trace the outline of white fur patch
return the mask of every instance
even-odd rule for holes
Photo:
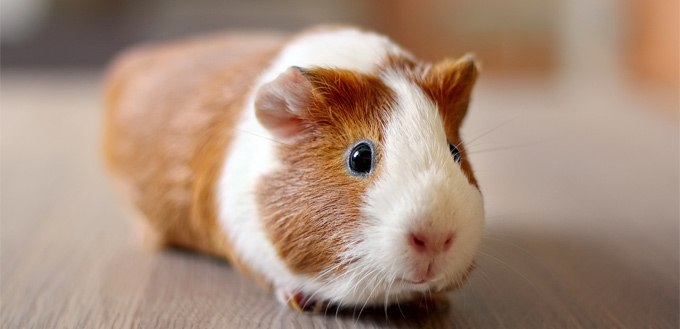
[[[383,64],[388,55],[395,55],[412,58],[411,54],[399,47],[384,36],[369,32],[364,32],[354,29],[341,29],[320,32],[303,36],[284,48],[270,68],[264,75],[261,82],[273,81],[277,76],[291,66],[298,66],[304,68],[318,67],[329,68],[345,69],[368,74],[374,72],[378,65]]]

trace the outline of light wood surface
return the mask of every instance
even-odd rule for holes
[[[410,308],[334,311],[322,315],[299,314],[282,306],[250,280],[237,273],[228,263],[193,253],[174,250],[150,250],[138,244],[128,214],[111,189],[98,161],[98,141],[100,113],[98,73],[3,71],[2,75],[1,152],[1,257],[0,288],[2,328],[390,328],[678,328],[678,199],[678,122],[644,108],[677,107],[677,100],[664,101],[623,85],[593,84],[558,84],[545,81],[491,79],[482,75],[465,132],[486,202],[488,231],[479,259],[480,268],[462,290],[452,295],[449,304],[427,310]]]

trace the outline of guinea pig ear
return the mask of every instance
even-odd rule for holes
[[[295,137],[305,127],[302,119],[307,110],[312,104],[314,96],[313,91],[313,87],[309,80],[304,76],[304,69],[293,66],[288,69],[274,80],[262,86],[257,93],[255,101],[255,114],[260,123],[273,134],[276,138],[284,141]]]
[[[472,89],[476,80],[478,73],[477,65],[473,54],[468,54],[456,60],[447,59],[436,64],[427,72],[423,82],[423,88],[438,104],[443,111],[448,120],[456,120],[450,124],[459,125],[466,113]]]

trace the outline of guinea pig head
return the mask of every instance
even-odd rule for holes
[[[293,67],[259,89],[255,104],[257,118],[280,144],[277,148],[278,167],[259,181],[257,199],[264,228],[278,255],[292,273],[309,277],[308,282],[296,289],[335,304],[385,303],[427,292],[447,290],[459,285],[473,266],[474,255],[481,239],[484,222],[482,199],[459,135],[459,129],[465,114],[477,72],[471,57],[456,61],[444,61],[435,65],[419,65],[404,59],[394,60],[370,74],[338,69]]]

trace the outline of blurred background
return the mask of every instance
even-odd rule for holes
[[[487,74],[513,74],[566,78],[584,75],[595,76],[614,75],[618,78],[627,78],[675,93],[678,88],[678,11],[678,0],[647,1],[643,0],[458,0],[348,0],[344,1],[264,0],[193,0],[2,0],[2,67],[41,67],[100,68],[118,51],[128,45],[144,41],[175,38],[205,32],[227,29],[270,29],[295,31],[314,24],[337,22],[355,24],[378,30],[392,37],[419,56],[432,60],[445,56],[473,52],[480,58]]]
[[[480,268],[453,301],[450,313],[435,316],[433,328],[448,322],[452,327],[521,328],[544,327],[571,328],[677,328],[679,307],[680,143],[679,124],[679,0],[118,0],[1,0],[0,186],[2,323],[14,327],[124,327],[131,322],[142,328],[169,328],[182,319],[202,318],[218,327],[271,327],[284,322],[275,317],[261,316],[263,322],[240,322],[242,310],[281,310],[274,300],[228,266],[190,255],[167,252],[148,254],[141,252],[122,206],[102,171],[99,156],[102,74],[107,63],[123,48],[138,43],[173,39],[225,30],[266,30],[294,32],[314,24],[347,22],[383,32],[421,58],[432,61],[473,51],[483,67],[462,133],[486,202],[487,230],[478,264]],[[303,315],[285,313],[291,320]]]

